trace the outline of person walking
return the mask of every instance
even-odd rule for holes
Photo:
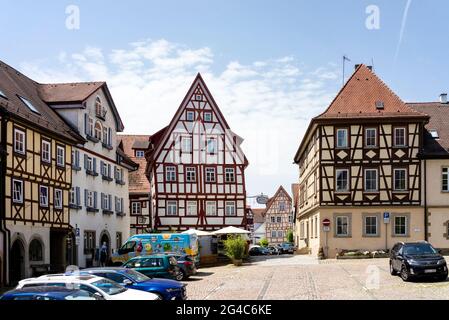
[[[105,267],[108,257],[108,248],[106,242],[103,242],[103,243],[100,249],[100,267]]]

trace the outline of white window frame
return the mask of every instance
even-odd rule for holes
[[[193,150],[193,141],[192,137],[188,137],[184,136],[185,137],[181,137],[181,151],[184,153],[191,153]]]
[[[350,188],[349,186],[350,182],[349,173],[349,169],[336,169],[335,184],[335,191],[338,192],[349,192]],[[339,189],[338,184],[339,178],[339,174],[345,172],[346,172],[346,188],[342,189]]]
[[[195,113],[194,111],[190,111],[190,110],[186,112],[186,120],[189,121],[194,121],[195,119]]]
[[[401,236],[405,237],[407,236],[408,222],[408,217],[404,215],[396,215],[398,216],[394,216],[393,221],[393,227],[394,235],[397,236]],[[398,219],[399,218],[404,218],[404,233],[397,233],[396,231],[397,223],[396,219]]]
[[[379,224],[378,217],[376,216],[365,216],[364,219],[364,234],[367,236],[377,236],[379,231]],[[368,227],[373,227],[373,225],[372,224],[368,224],[368,220],[372,218],[376,219],[375,220],[375,231],[374,233],[368,232]]]
[[[196,182],[196,168],[194,167],[186,167],[186,182],[193,183],[191,182]]]
[[[237,212],[236,203],[235,201],[226,201],[225,206],[225,215],[233,217],[233,216],[237,216]]]
[[[407,189],[407,170],[404,168],[394,168],[393,171],[393,185],[394,191],[406,191]],[[396,176],[396,172],[399,171],[403,171],[404,173],[404,188],[396,188],[396,180],[397,182]]]
[[[285,201],[280,201],[279,204],[279,211],[283,212],[283,210],[284,212],[286,208],[286,204]]]
[[[217,205],[216,201],[206,201],[206,216],[217,216]]]
[[[271,237],[273,238],[277,238],[277,231],[276,230],[272,230],[271,233]]]
[[[393,131],[393,143],[394,147],[406,147],[406,143],[407,141],[406,136],[407,132],[406,127],[395,127]],[[403,135],[404,143],[402,144],[398,144],[397,141],[398,134],[397,136],[397,131],[403,131]]]
[[[48,207],[49,205],[49,190],[48,186],[39,185],[39,205],[42,207]],[[44,197],[43,190],[45,190],[45,195]]]
[[[51,163],[51,142],[50,142],[46,140],[42,140],[41,147],[41,159],[42,161],[47,163]]]
[[[62,209],[63,207],[63,191],[60,189],[55,189],[54,192],[54,205],[55,209]]]
[[[131,204],[131,213],[135,215],[139,215],[142,214],[142,206],[141,202],[137,201],[132,201]]]
[[[379,174],[378,169],[374,169],[370,168],[372,169],[365,169],[364,172],[364,191],[367,192],[378,192],[379,190]],[[376,188],[374,189],[368,189],[367,186],[367,172],[370,171],[377,173],[376,174],[376,181],[375,179]]]
[[[65,166],[65,148],[61,146],[57,145],[56,150],[56,162],[57,166],[61,167]]]
[[[216,181],[216,168],[208,167],[205,168],[206,178],[206,183],[215,183]]]
[[[443,167],[442,169],[442,173],[441,188],[442,192],[449,192],[449,167]]]
[[[343,216],[337,216],[336,218],[336,222],[335,231],[337,238],[338,236],[342,237],[345,236],[349,236],[350,221],[348,216],[345,216],[341,215]],[[346,232],[340,232],[339,231],[339,223],[342,223],[342,229],[346,224]],[[341,230],[343,231],[343,229]]]
[[[24,183],[22,180],[14,179],[12,181],[12,185],[13,203],[16,203],[23,204],[24,200]],[[20,186],[20,190],[15,189],[17,188],[15,187]]]
[[[95,205],[94,192],[89,190],[87,192],[87,199],[86,204],[87,202],[87,207],[93,209],[95,208]]]
[[[167,216],[178,216],[178,202],[175,200],[167,200],[166,215]]]
[[[336,130],[336,148],[338,148],[343,149],[348,148],[349,144],[349,138],[348,136],[349,132],[347,128],[340,128]],[[339,132],[345,132],[345,134],[344,145],[340,145]]]
[[[186,208],[186,216],[197,216],[198,214],[198,206],[197,201],[187,201]]]
[[[14,131],[14,152],[24,155],[26,154],[26,132],[22,130],[15,128]],[[20,139],[17,138],[20,137]]]
[[[208,111],[207,111],[205,112],[204,113],[204,121],[207,122],[211,122],[213,121],[213,117],[212,112]]]
[[[207,153],[213,155],[217,153],[217,139],[215,138],[207,138],[206,145]]]
[[[377,128],[373,128],[372,127],[368,128],[365,128],[365,147],[368,148],[376,148],[377,146]],[[371,132],[374,131],[374,144],[368,144],[368,139],[370,139],[373,138],[368,136],[368,132]]]
[[[225,182],[228,183],[235,183],[235,169],[233,168],[225,168]]]
[[[72,205],[77,205],[76,192],[76,187],[71,187],[70,191],[69,192],[69,203]]]
[[[136,158],[144,158],[145,156],[145,151],[141,150],[136,150]]]
[[[165,169],[166,181],[169,182],[175,182],[177,181],[176,176],[177,169],[176,171],[176,166],[167,166]]]

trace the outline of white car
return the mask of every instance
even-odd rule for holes
[[[105,300],[161,300],[158,296],[152,293],[132,289],[128,289],[108,279],[92,275],[73,276],[59,275],[47,275],[36,278],[31,278],[20,281],[16,289],[20,289],[28,287],[43,286],[62,286],[84,290],[92,293],[99,297],[103,298]]]

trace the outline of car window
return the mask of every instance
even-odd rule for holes
[[[106,293],[110,295],[113,295],[121,293],[126,291],[127,289],[112,281],[107,279],[104,279],[93,282],[92,285]]]
[[[17,296],[12,299],[14,300],[21,301],[25,301],[34,300],[34,296],[30,295],[26,296]]]
[[[177,265],[178,262],[177,261],[175,257],[171,256],[170,258],[169,256],[169,263],[172,265]],[[162,259],[161,258],[160,261],[162,267],[163,263]]]
[[[125,276],[118,273],[114,273],[110,272],[109,273],[105,273],[102,275],[100,275],[100,276],[111,280],[118,283],[123,283],[127,278]]]
[[[141,273],[134,270],[127,270],[125,271],[127,275],[127,276],[133,280],[133,281],[138,282],[142,282],[150,280],[151,278]]]
[[[149,259],[134,259],[132,260],[127,262],[125,265],[127,267],[135,268],[142,267],[145,261]]]
[[[97,297],[92,293],[84,290],[80,290],[65,297],[65,300],[97,300]]]
[[[162,258],[149,258],[142,262],[142,266],[147,267],[159,267],[163,266],[163,263]]]

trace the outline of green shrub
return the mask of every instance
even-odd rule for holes
[[[287,235],[287,242],[292,243],[294,242],[294,235],[292,230],[288,230]]]
[[[235,236],[233,237],[229,236],[227,240],[224,241],[224,247],[226,255],[231,259],[235,260],[239,260],[243,259],[245,253],[246,245],[246,240],[245,240],[240,236]]]
[[[269,243],[267,239],[265,238],[264,238],[259,241],[259,245],[263,247],[268,247]]]

